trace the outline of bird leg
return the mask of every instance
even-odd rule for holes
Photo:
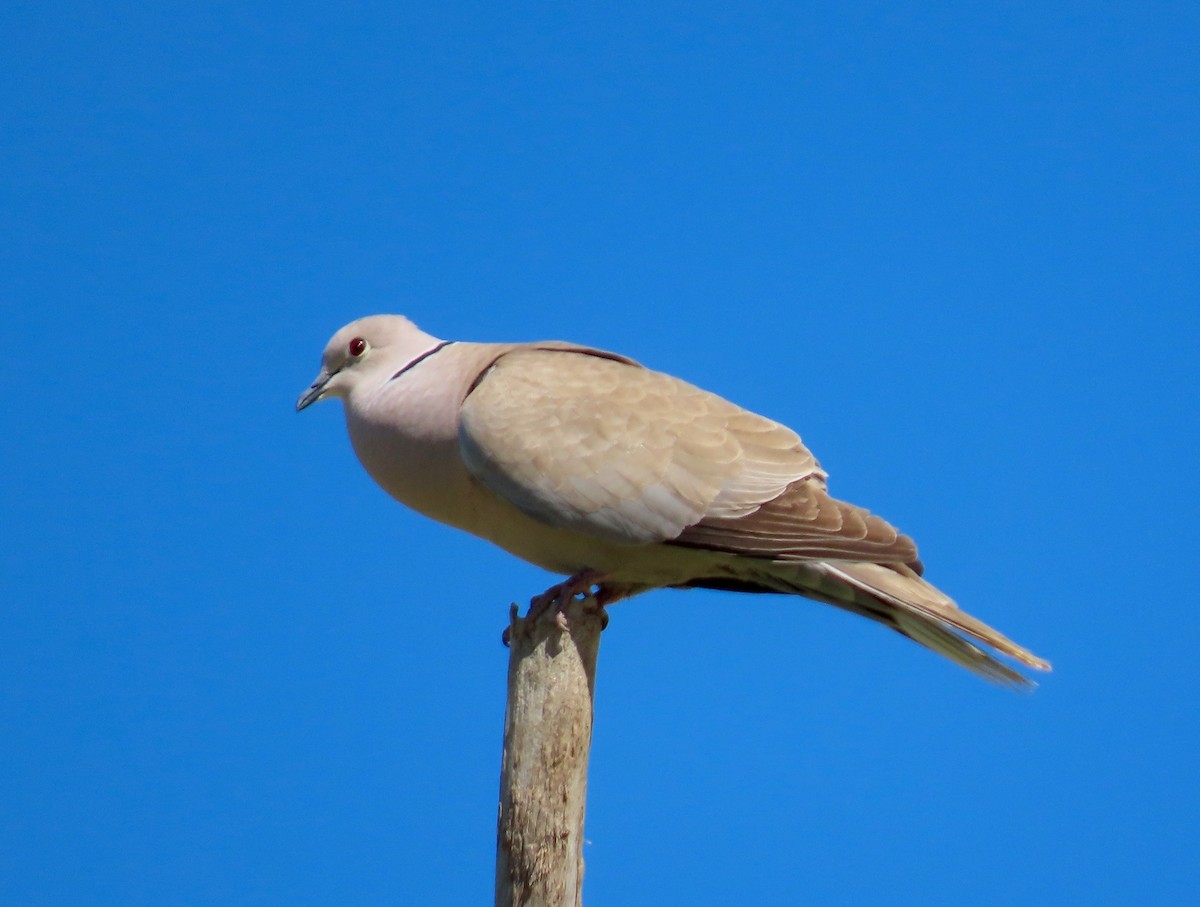
[[[652,587],[642,585],[622,584],[602,582],[597,585],[597,590],[594,595],[596,601],[602,609],[609,605],[633,596]]]

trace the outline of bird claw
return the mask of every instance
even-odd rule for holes
[[[507,648],[510,647],[513,631],[518,625],[518,617],[519,609],[516,603],[510,604],[510,620],[509,624],[502,632],[501,641],[503,646]]]

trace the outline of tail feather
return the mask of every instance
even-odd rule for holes
[[[858,562],[822,561],[803,564],[773,565],[770,571],[755,571],[754,580],[775,589],[801,594],[876,620],[990,681],[1021,689],[1032,689],[1035,683],[999,660],[990,652],[975,644],[979,643],[1036,670],[1050,670],[1051,665],[984,623],[959,609],[957,605],[909,567]]]
[[[896,612],[888,623],[904,636],[948,658],[963,667],[992,682],[1020,690],[1029,690],[1036,687],[1036,683],[997,659],[979,647],[935,622],[925,619],[915,619],[902,612]]]

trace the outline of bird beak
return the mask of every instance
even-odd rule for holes
[[[325,368],[322,368],[313,383],[299,398],[296,405],[296,411],[298,412],[321,399],[325,392],[325,388],[332,376]]]

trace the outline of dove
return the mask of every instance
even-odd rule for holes
[[[1023,689],[1033,682],[996,656],[1001,654],[1035,670],[1049,670],[1051,665],[969,614],[926,580],[915,542],[873,513],[830,496],[826,473],[793,430],[705,390],[615,353],[567,342],[483,343],[441,340],[399,315],[375,315],[356,320],[336,332],[324,350],[318,376],[297,401],[297,412],[325,398],[341,398],[352,448],[368,473],[390,496],[427,517],[475,535],[541,568],[568,577],[533,600],[533,608],[562,607],[579,595],[593,597],[601,607],[649,590],[698,588],[798,595],[872,619],[990,680]]]

